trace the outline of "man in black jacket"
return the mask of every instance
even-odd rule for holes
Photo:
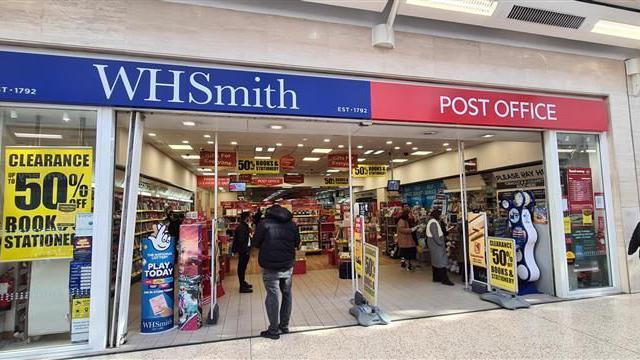
[[[235,253],[239,254],[237,271],[240,287],[240,293],[253,293],[252,285],[245,281],[246,268],[250,259],[250,228],[247,222],[249,216],[249,212],[242,212],[240,218],[240,222],[236,228],[234,234],[234,238],[232,250]]]
[[[267,210],[265,218],[258,225],[254,241],[254,246],[260,249],[259,256],[259,264],[262,268],[264,285],[266,290],[265,304],[270,324],[268,330],[261,332],[261,336],[272,339],[279,339],[281,333],[288,333],[292,306],[291,278],[295,261],[296,250],[300,244],[300,236],[297,226],[292,220],[292,213],[279,205],[275,205]],[[282,305],[278,305],[278,289],[282,294]]]

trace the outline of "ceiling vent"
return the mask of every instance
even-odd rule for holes
[[[515,5],[514,5],[507,18],[523,21],[559,27],[577,29],[581,26],[585,19],[585,17],[561,13],[545,10]]]

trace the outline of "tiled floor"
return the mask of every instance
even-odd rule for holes
[[[135,284],[132,288],[128,342],[119,350],[132,350],[191,343],[256,336],[267,327],[267,318],[264,309],[264,288],[253,259],[247,280],[254,285],[254,294],[239,294],[236,275],[227,276],[224,281],[226,294],[219,299],[220,317],[218,324],[204,327],[197,331],[189,332],[175,330],[159,335],[143,335],[139,333],[139,284]],[[385,259],[380,269],[379,300],[381,309],[387,312],[394,320],[456,313],[496,308],[494,305],[480,300],[477,295],[464,289],[461,284],[451,287],[432,283],[430,267],[420,268],[413,272],[407,272],[401,269],[395,260]],[[348,313],[352,296],[351,289],[351,280],[339,280],[335,267],[322,270],[312,270],[303,275],[295,275],[293,281],[294,301],[291,325],[291,331],[301,331],[337,327],[356,324],[355,319]],[[308,261],[316,268],[327,258],[323,256],[310,256]],[[553,297],[540,295],[529,297],[530,302],[540,302],[553,301]]]
[[[394,322],[387,326],[362,327],[358,326],[284,335],[279,341],[257,338],[211,343],[173,348],[116,354],[91,359],[96,360],[141,359],[390,359],[630,359],[640,359],[640,342],[638,341],[640,294],[634,294],[552,303],[516,311],[500,310]]]

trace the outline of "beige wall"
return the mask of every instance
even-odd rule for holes
[[[621,284],[624,290],[640,291],[640,282],[637,257],[629,260],[636,270],[630,288],[624,244],[640,214],[633,142],[623,61],[439,37],[411,33],[395,32],[396,48],[392,50],[373,48],[371,44],[371,28],[366,27],[250,13],[150,0],[43,1],[39,0],[0,1],[0,41],[13,44],[93,51],[102,51],[254,65],[337,72],[409,79],[418,81],[431,80],[530,90],[545,90],[567,93],[604,95],[610,103],[609,158],[611,165],[617,258],[620,262]],[[637,111],[640,107],[635,100],[632,106]]]

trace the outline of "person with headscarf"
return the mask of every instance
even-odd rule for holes
[[[452,286],[454,284],[448,277],[447,271],[448,259],[446,251],[446,241],[444,232],[440,224],[441,212],[439,209],[433,209],[430,213],[430,218],[427,224],[426,230],[427,242],[430,252],[433,275],[433,282],[439,282],[446,285]]]
[[[410,218],[410,211],[408,208],[404,208],[397,222],[397,242],[399,250],[399,254],[401,259],[401,267],[409,271],[414,269],[411,261],[416,259],[417,246],[412,234],[412,229],[409,222]]]

